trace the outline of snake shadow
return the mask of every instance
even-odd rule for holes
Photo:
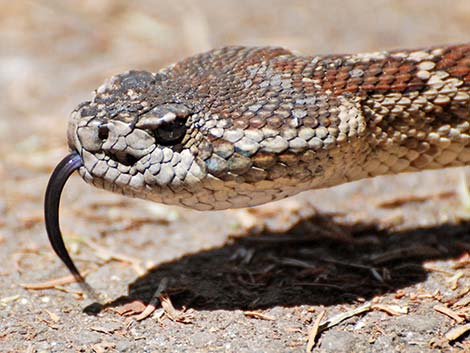
[[[265,233],[235,238],[225,246],[184,256],[176,260],[158,265],[129,285],[128,296],[118,298],[101,308],[117,306],[138,299],[148,304],[163,278],[168,278],[167,291],[175,307],[190,307],[197,310],[210,310],[265,309],[277,306],[318,305],[330,305],[353,302],[359,299],[367,299],[424,281],[429,273],[423,265],[427,260],[456,258],[470,249],[470,223],[449,224],[428,228],[420,228],[400,232],[378,229],[377,224],[357,224],[353,226],[337,223],[332,216],[321,214],[300,222],[287,231],[280,233]]]

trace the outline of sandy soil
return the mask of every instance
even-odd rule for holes
[[[61,223],[70,251],[92,286],[103,296],[101,305],[84,295],[79,285],[67,283],[68,272],[51,250],[44,230],[42,205],[45,186],[52,168],[67,153],[65,139],[68,113],[108,76],[132,68],[155,70],[194,53],[229,44],[260,45],[280,45],[305,53],[339,53],[466,42],[470,31],[470,2],[466,0],[366,1],[255,1],[123,1],[119,0],[69,1],[0,1],[0,261],[0,352],[305,352],[309,339],[314,352],[438,352],[469,351],[470,345],[465,326],[470,319],[470,271],[469,205],[462,183],[469,169],[457,169],[378,178],[303,194],[284,201],[252,209],[204,213],[128,199],[91,188],[77,176],[68,181],[62,203]],[[328,328],[325,324],[344,314],[345,320]],[[322,331],[314,335],[315,323],[319,320]],[[153,304],[155,311],[147,315]]]

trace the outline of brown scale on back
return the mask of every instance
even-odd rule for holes
[[[461,164],[462,160],[455,160],[462,147],[466,145],[466,136],[451,137],[449,142],[445,132],[438,131],[448,124],[459,127],[461,132],[467,132],[468,108],[467,86],[470,79],[470,47],[467,45],[408,52],[384,52],[372,54],[317,57],[296,56],[282,49],[254,49],[232,48],[227,51],[228,60],[217,52],[207,55],[200,62],[200,67],[222,69],[230,67],[231,74],[212,72],[211,77],[201,76],[202,80],[194,83],[213,88],[207,92],[213,99],[210,111],[228,120],[225,128],[252,129],[270,128],[282,132],[304,127],[315,129],[320,126],[332,130],[339,128],[338,107],[346,102],[356,107],[365,120],[366,127],[361,134],[369,136],[368,145],[352,151],[362,153],[365,165],[364,169],[345,173],[347,178],[354,179],[359,177],[456,164]],[[288,148],[277,153],[260,150],[250,158],[263,170],[272,165],[279,171],[276,161],[287,166],[300,163],[304,153],[312,149],[308,147],[296,149]],[[335,147],[351,141],[350,135],[341,140],[335,139]],[[212,138],[214,146],[220,140],[225,143],[224,139]],[[441,149],[447,145],[452,145],[450,150]],[[191,60],[188,66],[193,68],[195,62]],[[279,174],[275,172],[272,178],[278,178]],[[297,108],[299,119],[294,117]],[[203,80],[215,80],[209,84]],[[227,81],[219,79],[226,75]],[[428,133],[438,133],[439,137]],[[355,156],[356,164],[360,156]],[[290,173],[286,169],[280,173]]]

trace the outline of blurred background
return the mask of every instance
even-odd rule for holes
[[[69,113],[81,102],[90,98],[93,90],[112,75],[131,69],[156,70],[195,53],[228,45],[265,45],[282,46],[304,54],[325,54],[373,51],[385,49],[422,47],[470,41],[470,1],[466,0],[289,0],[253,1],[247,0],[153,0],[82,0],[0,1],[0,255],[3,265],[0,269],[0,294],[11,297],[19,294],[30,301],[30,308],[38,308],[47,302],[39,300],[42,295],[22,291],[18,284],[68,274],[50,250],[43,226],[43,192],[52,169],[67,152],[66,130]],[[103,266],[90,277],[93,285],[117,296],[127,293],[127,285],[135,276],[152,265],[207,248],[224,245],[230,235],[242,233],[254,227],[265,218],[279,217],[273,228],[288,229],[297,219],[312,215],[316,209],[342,211],[349,220],[375,220],[387,226],[410,227],[440,223],[457,217],[456,198],[393,209],[378,209],[376,204],[401,195],[438,195],[455,190],[461,170],[452,170],[397,177],[385,177],[332,189],[308,193],[250,213],[234,210],[210,213],[201,213],[121,198],[88,186],[75,175],[65,189],[61,222],[74,256],[80,252],[80,242],[74,243],[73,239],[91,239],[101,245],[139,258],[142,263],[141,272],[119,267],[122,278],[111,286],[99,278],[117,264]],[[140,221],[138,228],[130,223],[129,219]],[[92,255],[96,250],[83,250]]]

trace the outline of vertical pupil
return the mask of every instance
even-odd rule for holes
[[[185,120],[178,120],[166,124],[160,127],[155,131],[158,142],[162,144],[175,144],[180,143],[186,132]]]

